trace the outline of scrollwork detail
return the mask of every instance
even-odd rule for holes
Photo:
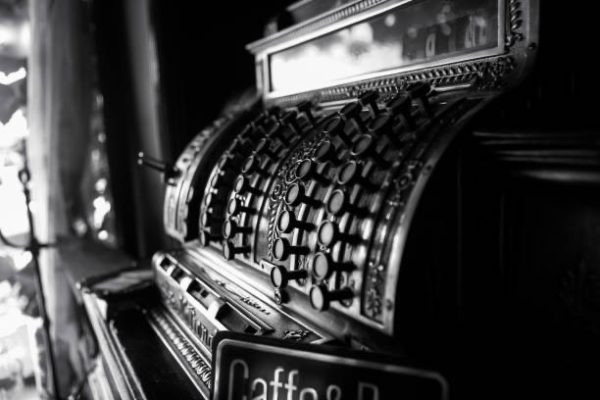
[[[514,46],[518,42],[524,40],[524,36],[520,29],[523,23],[521,5],[521,1],[517,0],[509,0],[508,5],[508,9],[507,34],[505,39],[507,50]]]
[[[348,85],[326,88],[316,91],[297,94],[275,99],[278,105],[285,107],[292,106],[300,101],[310,99],[320,103],[353,99],[362,92],[369,90],[376,90],[383,95],[391,96],[416,81],[426,81],[435,87],[446,87],[467,84],[473,85],[475,89],[483,90],[498,89],[505,85],[507,75],[516,68],[516,63],[513,57],[509,55],[505,55],[481,61],[472,61],[437,67],[393,77],[378,78]]]

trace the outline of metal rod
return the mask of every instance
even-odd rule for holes
[[[142,152],[138,152],[138,164],[140,165],[144,165],[151,168],[161,172],[167,172],[168,168],[167,164],[159,160],[152,157],[146,155]]]
[[[26,249],[30,251],[32,255],[37,300],[43,325],[43,339],[46,352],[46,373],[51,376],[46,380],[51,387],[47,388],[49,398],[59,400],[59,387],[57,377],[55,373],[55,359],[52,340],[50,330],[50,321],[47,311],[40,270],[39,256],[41,248],[49,247],[45,244],[40,244],[36,237],[33,216],[30,205],[31,199],[29,187],[30,173],[26,164],[23,169],[19,172],[19,178],[23,186],[23,192],[25,196],[27,213],[29,228],[29,243]]]

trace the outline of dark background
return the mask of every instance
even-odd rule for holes
[[[201,129],[215,119],[226,101],[254,85],[254,62],[245,45],[262,37],[264,28],[291,1],[287,0],[271,0],[256,2],[210,2],[210,6],[200,2],[182,2],[175,6],[170,2],[153,1],[135,2],[136,6],[115,0],[92,2],[90,12],[96,48],[100,86],[104,99],[109,163],[113,168],[116,219],[120,222],[124,250],[137,257],[150,257],[154,251],[172,244],[162,228],[162,206],[164,190],[160,174],[137,168],[136,157],[139,150],[172,163],[184,147]],[[151,76],[142,76],[146,64],[157,66],[158,82],[155,86]],[[153,131],[145,125],[152,115],[157,117],[158,131]],[[137,118],[131,112],[145,103],[149,103]],[[146,51],[149,41],[155,44],[155,54]],[[156,94],[155,102],[151,103],[144,93]],[[144,21],[143,10],[147,5],[148,12]]]

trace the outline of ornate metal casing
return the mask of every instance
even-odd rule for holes
[[[539,1],[498,0],[497,5],[499,21],[497,46],[465,55],[459,54],[425,62],[419,62],[403,67],[392,68],[382,71],[373,71],[337,82],[325,82],[307,90],[297,90],[291,93],[279,92],[271,90],[269,57],[276,53],[296,46],[332,32],[367,21],[419,2],[402,0],[392,1],[374,0],[372,1],[356,1],[316,16],[268,37],[248,45],[248,49],[255,54],[256,64],[257,86],[267,103],[290,104],[305,99],[316,99],[320,103],[334,102],[351,100],[364,90],[374,89],[384,93],[396,91],[409,83],[417,81],[426,81],[438,88],[464,84],[475,90],[504,89],[508,86],[517,84],[532,65],[532,56],[537,47],[538,31]]]
[[[230,303],[242,310],[254,333],[283,337],[291,331],[319,332],[310,341],[337,339],[361,348],[386,349],[402,354],[398,291],[405,263],[405,250],[422,197],[449,145],[474,114],[495,97],[519,83],[531,68],[537,45],[538,1],[494,0],[447,2],[432,0],[360,0],[314,16],[247,46],[255,56],[258,102],[243,102],[192,141],[176,163],[181,173],[168,188],[165,203],[165,223],[168,234],[184,243],[181,251],[157,255],[154,262],[158,284],[168,307],[198,335],[198,319],[189,314],[209,315],[210,331],[228,328],[218,322],[216,309]],[[317,52],[316,69],[323,68],[336,50],[331,43],[348,45],[349,60],[360,59],[359,73],[340,74],[332,67],[323,80],[310,69],[311,61],[302,57]],[[200,306],[189,288],[206,286],[214,292],[213,306]],[[374,48],[378,43],[388,50],[400,43],[399,58],[379,63],[372,61],[389,53]],[[252,305],[264,304],[275,317],[254,320]],[[209,346],[209,335],[200,328],[200,341]],[[417,26],[405,28],[404,20],[415,22]],[[280,72],[288,65],[295,74]],[[379,33],[386,39],[377,43]]]

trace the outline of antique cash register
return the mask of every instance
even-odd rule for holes
[[[510,108],[524,107],[539,53],[539,0],[368,0],[348,1],[301,1],[288,8],[289,26],[273,26],[268,35],[246,47],[255,57],[256,91],[234,101],[212,125],[199,132],[165,175],[164,228],[181,245],[155,254],[152,263],[155,287],[124,296],[134,307],[116,306],[110,331],[105,346],[126,379],[116,383],[122,398],[162,398],[144,386],[144,376],[126,353],[139,344],[126,336],[129,324],[151,336],[152,350],[143,350],[146,365],[154,364],[151,352],[169,361],[161,370],[198,398],[211,397],[211,385],[221,385],[214,398],[390,398],[388,389],[363,386],[360,393],[341,392],[344,368],[357,357],[389,357],[389,368],[400,366],[432,378],[438,389],[404,393],[402,379],[390,383],[403,398],[508,398],[563,390],[586,375],[567,374],[571,367],[577,369],[584,351],[564,349],[557,338],[590,344],[598,335],[598,311],[574,294],[598,296],[598,289],[576,289],[591,280],[585,271],[597,270],[598,207],[593,205],[598,198],[598,138],[589,132],[545,133],[530,120],[516,118]],[[265,345],[286,349],[288,343],[339,365],[340,377],[323,369],[320,382],[299,361],[295,378],[287,367],[274,375],[276,355],[260,357],[251,348]],[[247,342],[252,362],[239,357],[215,379],[213,367],[219,332],[232,332],[238,344]],[[222,383],[237,367],[242,388],[223,393]],[[559,299],[574,295],[579,321]],[[276,389],[289,378],[295,390]],[[270,371],[260,381],[255,368]],[[96,301],[99,295],[89,292],[87,302]],[[568,195],[557,186],[571,184]],[[545,239],[539,242],[530,238],[538,234]]]

